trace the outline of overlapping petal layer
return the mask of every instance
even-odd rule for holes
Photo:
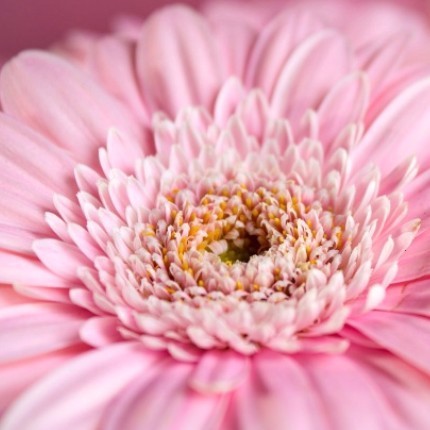
[[[1,409],[6,409],[0,428],[5,430],[58,428],[107,429],[299,428],[304,429],[428,429],[430,399],[428,273],[428,157],[430,77],[427,66],[417,59],[417,38],[411,46],[401,34],[362,39],[336,22],[334,10],[322,21],[306,2],[299,8],[291,6],[268,24],[238,18],[230,9],[209,20],[183,5],[162,9],[144,22],[138,33],[133,28],[105,37],[77,37],[52,53],[25,52],[6,64],[0,74],[0,275]],[[363,5],[360,16],[398,16],[397,8]],[[420,38],[429,37],[412,11],[407,22]],[[339,3],[331,2],[342,17],[351,17]]]

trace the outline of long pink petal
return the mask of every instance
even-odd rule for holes
[[[101,80],[111,93],[119,98],[130,106],[133,112],[139,120],[145,123],[149,122],[148,112],[143,103],[139,90],[134,68],[134,62],[135,46],[134,42],[123,40],[119,38],[111,36],[107,36],[97,41],[94,46],[93,59],[95,71]],[[111,66],[115,63],[115,67]]]
[[[372,41],[359,49],[356,55],[360,70],[365,70],[373,89],[379,89],[387,79],[391,77],[390,75],[396,71],[398,65],[401,61],[407,45],[407,36],[403,33],[392,35],[391,33],[388,38],[381,38],[376,41]]]
[[[70,285],[61,277],[53,273],[45,267],[43,265],[38,259],[30,257],[23,256],[9,252],[0,251],[0,283],[11,284],[20,283],[32,286],[57,287],[68,288]]]
[[[415,154],[424,164],[428,159],[427,152],[427,145],[430,134],[430,123],[427,118],[430,113],[430,79],[428,78],[417,82],[410,86],[391,102],[388,106],[372,124],[366,133],[362,141],[356,148],[353,154],[354,166],[359,166],[371,157],[373,163],[379,167],[382,174],[387,174],[406,158]]]
[[[430,428],[430,416],[428,406],[430,403],[430,378],[405,362],[386,351],[376,349],[356,348],[351,348],[348,352],[349,356],[364,370],[385,396],[388,409],[384,416],[386,421],[381,428],[395,428],[408,430],[411,429],[426,429]]]
[[[36,381],[59,366],[80,354],[87,349],[81,346],[77,346],[58,351],[49,353],[35,357],[33,357],[7,364],[0,365],[0,414],[2,414],[20,394]]]
[[[307,13],[297,13],[289,11],[278,16],[268,23],[260,33],[258,38],[252,50],[247,67],[246,82],[249,87],[258,87],[264,90],[267,96],[271,97],[273,92],[274,86],[281,72],[283,67],[296,46],[312,33],[320,30],[321,26],[320,22],[312,15]]]
[[[213,23],[213,30],[216,38],[220,46],[220,53],[226,66],[228,75],[243,78],[244,75],[247,68],[247,62],[251,48],[255,40],[257,33],[253,27],[241,21],[237,21],[232,19],[233,20],[220,20]]]
[[[224,407],[223,398],[215,395],[209,396],[198,394],[190,390],[187,384],[188,379],[192,370],[192,365],[170,361],[166,364],[154,368],[141,376],[114,399],[108,408],[101,427],[102,430],[115,430],[119,428],[123,430],[134,430],[138,428],[142,430],[177,430],[200,429],[217,429],[216,424]]]
[[[323,405],[330,424],[330,430],[358,430],[362,429],[377,430],[384,428],[396,428],[391,426],[396,424],[391,412],[386,406],[386,402],[383,393],[374,383],[371,378],[362,367],[344,355],[333,354],[324,357],[320,356],[311,356],[305,362],[305,367]]]
[[[61,193],[71,197],[77,189],[73,179],[73,161],[69,154],[41,135],[12,118],[0,113],[0,183],[7,182],[9,186],[20,186],[20,190],[25,191],[29,200],[39,196],[44,199],[37,201],[42,205],[52,201],[52,193]],[[31,193],[28,187],[28,182],[32,182]]]
[[[44,52],[28,51],[17,56],[3,68],[0,77],[0,96],[2,105],[5,112],[18,118],[52,139],[61,146],[71,151],[79,161],[94,165],[97,159],[97,150],[105,141],[109,128],[114,127],[125,130],[133,136],[140,136],[140,130],[137,122],[122,104],[108,94],[83,72],[57,57]]]
[[[116,317],[93,317],[86,321],[80,329],[80,336],[83,341],[92,346],[99,347],[120,341],[122,338],[117,329],[120,324]]]
[[[323,30],[305,39],[294,51],[283,68],[277,81],[272,98],[272,107],[274,115],[285,117],[295,125],[307,109],[316,108],[326,94],[340,78],[348,73],[351,60],[347,44],[341,35],[331,30]]]
[[[202,393],[218,393],[227,392],[233,390],[243,383],[248,376],[249,368],[249,364],[248,357],[239,354],[233,351],[215,351],[207,351],[202,357],[197,365],[195,370],[192,375],[189,383],[192,388]]]
[[[369,86],[368,81],[365,75],[360,73],[353,73],[340,80],[330,91],[326,96],[319,107],[318,112],[320,127],[319,135],[320,139],[326,146],[328,151],[331,144],[345,127],[353,123],[358,123],[362,120],[369,101]]]
[[[14,305],[23,304],[27,303],[32,301],[32,300],[17,293],[12,286],[4,285],[0,285],[0,309],[9,307]]]
[[[87,316],[87,312],[71,305],[55,303],[29,303],[5,308],[0,311],[0,343],[2,347],[0,351],[0,362],[8,362],[61,349],[68,346],[81,343],[78,333],[80,327]]]
[[[21,430],[27,428],[31,428],[35,430],[57,429],[68,430],[92,430],[97,427],[106,405],[115,395],[135,378],[144,373],[152,366],[157,358],[154,354],[146,352],[141,345],[130,343],[122,343],[83,354],[50,374],[24,393],[7,412],[1,424],[3,430]]]
[[[353,320],[349,320],[347,323],[383,347],[430,375],[430,318],[391,312],[377,311],[373,311]]]
[[[395,281],[397,283],[419,279],[430,274],[430,250],[429,246],[428,235],[430,231],[428,227],[425,231],[421,231],[421,234],[413,241],[411,245],[404,253],[399,263],[399,269],[396,276]]]
[[[232,429],[240,428],[251,430],[269,429],[274,430],[296,429],[305,430],[329,430],[324,413],[320,406],[311,382],[300,362],[291,357],[271,352],[264,352],[256,356],[253,360],[253,371],[247,381],[233,394],[231,408],[231,417],[226,417],[225,428]]]
[[[429,280],[423,280],[421,281],[409,282],[405,285],[401,285],[389,288],[387,292],[387,298],[390,298],[390,291],[395,289],[398,296],[394,302],[385,304],[385,301],[378,307],[379,309],[392,311],[423,316],[430,318],[430,284]]]
[[[180,108],[194,104],[210,107],[220,86],[223,75],[220,59],[216,44],[204,19],[195,12],[184,6],[174,6],[157,12],[145,22],[137,48],[137,65],[138,75],[145,100],[153,111],[162,110],[174,117]],[[169,27],[169,31],[164,30]]]
[[[55,239],[41,239],[34,242],[33,247],[36,254],[45,265],[54,273],[69,280],[77,280],[77,269],[82,266],[88,265],[90,261],[84,255],[75,245],[65,243]]]

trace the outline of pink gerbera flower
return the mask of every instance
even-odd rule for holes
[[[49,52],[25,51],[4,66],[0,76],[0,304],[0,429],[5,430],[89,429],[124,430],[270,429],[331,430],[359,429],[422,430],[430,429],[430,268],[429,223],[430,59],[428,27],[419,15],[391,4],[375,2],[360,5],[331,0],[331,9],[320,9],[311,0],[290,5],[266,24],[256,4],[243,19],[229,6],[208,6],[206,18],[182,5],[161,9],[143,23],[124,19],[109,37],[76,32]],[[386,25],[369,40],[356,29],[370,17]]]

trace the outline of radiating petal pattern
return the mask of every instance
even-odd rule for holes
[[[428,430],[430,426],[430,249],[429,172],[430,31],[425,12],[398,0],[309,0],[276,2],[210,0],[199,10],[182,5],[162,7],[147,18],[122,17],[109,34],[74,31],[48,51],[23,51],[0,68],[0,430],[262,430]]]

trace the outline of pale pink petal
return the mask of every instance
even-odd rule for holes
[[[44,287],[38,286],[31,286],[20,284],[14,284],[14,289],[23,297],[25,297],[43,301],[53,302],[60,303],[71,303],[69,296],[69,290],[66,288]]]
[[[390,78],[392,73],[397,70],[397,66],[401,61],[407,45],[407,35],[403,33],[399,33],[388,37],[381,38],[376,41],[372,41],[359,49],[357,53],[357,59],[360,69],[365,70],[371,83],[372,92],[381,88],[382,84]]]
[[[221,427],[233,430],[237,428],[251,430],[269,429],[274,430],[296,429],[305,430],[330,430],[323,412],[321,408],[313,386],[305,370],[300,363],[291,357],[271,352],[265,352],[257,355],[253,360],[253,366],[255,370],[243,385],[233,394],[231,406],[231,418],[227,417],[229,426]]]
[[[80,336],[83,341],[92,346],[96,347],[100,347],[120,341],[122,338],[117,329],[119,325],[118,319],[114,317],[93,317],[84,323],[80,330]]]
[[[8,182],[9,186],[21,184],[21,190],[27,192],[27,198],[32,199],[40,194],[43,200],[39,200],[40,205],[44,205],[52,200],[52,193],[57,192],[69,196],[76,192],[77,188],[71,175],[73,163],[69,154],[38,133],[12,118],[0,113],[0,161],[1,183]],[[31,193],[28,189],[28,182],[32,183]],[[50,169],[45,169],[48,164]]]
[[[135,43],[112,36],[107,36],[100,39],[94,44],[93,61],[93,67],[103,83],[110,91],[114,95],[126,103],[131,107],[133,112],[139,120],[145,123],[149,123],[149,118],[147,110],[143,103],[139,90],[134,68]],[[111,66],[115,63],[115,67]]]
[[[322,100],[332,86],[343,76],[347,74],[350,68],[350,53],[346,42],[341,35],[331,30],[322,30],[304,40],[293,52],[283,68],[276,83],[271,103],[273,112],[276,116],[287,117],[293,124],[297,125],[298,121],[307,109],[315,108]]]
[[[64,363],[84,352],[86,348],[81,346],[77,346],[58,351],[49,353],[35,357],[12,362],[12,363],[0,365],[0,414],[3,414],[7,407],[11,405],[14,400],[32,384],[46,374],[51,372]]]
[[[373,311],[347,323],[383,347],[430,375],[430,318],[391,312],[377,311]]]
[[[84,320],[88,316],[87,312],[71,305],[55,303],[30,303],[6,308],[0,311],[0,343],[2,347],[0,351],[0,362],[8,362],[60,349],[80,343],[78,332]]]
[[[97,158],[97,148],[105,142],[108,129],[114,126],[126,130],[132,136],[141,136],[138,123],[125,108],[81,71],[55,56],[43,52],[29,51],[18,55],[2,69],[0,80],[0,95],[2,105],[6,113],[16,117],[52,139],[61,146],[72,151],[77,160],[94,166]]]
[[[216,429],[225,404],[222,397],[217,395],[205,396],[194,392],[188,387],[187,382],[192,370],[192,365],[169,362],[164,365],[155,366],[150,371],[143,374],[114,399],[107,409],[101,426],[101,430],[115,430],[119,428],[126,430],[134,430],[138,428],[142,430],[178,430],[201,429]]]
[[[29,232],[20,228],[13,227],[8,225],[0,224],[0,249],[6,250],[15,253],[27,256],[32,256],[33,254],[31,247],[32,242],[40,237],[40,233],[35,233]]]
[[[327,151],[329,151],[331,145],[336,138],[346,127],[352,123],[358,123],[362,120],[369,101],[369,85],[366,77],[363,73],[356,72],[342,79],[331,89],[322,102],[318,109],[319,125],[320,123],[319,137],[322,142],[327,145]]]
[[[41,239],[33,243],[33,248],[36,254],[45,265],[54,273],[69,280],[77,280],[77,269],[81,266],[89,265],[89,260],[82,254],[76,246],[59,241],[55,239]]]
[[[320,30],[321,26],[319,22],[313,15],[306,13],[297,13],[289,11],[281,14],[268,23],[260,33],[258,38],[252,50],[247,67],[246,82],[249,87],[258,87],[264,90],[269,97],[271,96],[275,85],[286,62],[296,46],[312,33]]]
[[[48,375],[24,393],[7,412],[2,422],[2,430],[22,430],[27,427],[36,430],[57,429],[68,430],[92,430],[97,426],[108,402],[124,387],[139,375],[148,371],[157,359],[154,354],[146,352],[141,346],[130,343],[122,343],[83,354]]]
[[[408,204],[408,218],[412,219],[417,218],[421,220],[421,225],[420,230],[425,233],[430,226],[430,217],[428,216],[430,207],[430,170],[422,170],[418,176],[410,183],[405,187],[404,194]],[[417,160],[418,166],[419,166],[420,160]]]
[[[226,126],[229,119],[233,114],[241,101],[245,96],[245,92],[241,82],[238,78],[232,77],[227,80],[222,87],[219,92],[216,99],[214,107],[214,118],[217,123],[222,126]]]
[[[243,383],[245,379],[249,376],[249,361],[248,357],[239,354],[233,351],[215,351],[207,351],[199,361],[194,372],[191,376],[189,384],[194,389],[204,394],[213,393],[219,393],[228,392],[233,390]]]
[[[430,378],[406,363],[402,360],[383,350],[360,348],[351,348],[348,354],[356,363],[361,368],[367,373],[369,378],[378,386],[386,399],[387,408],[384,417],[385,422],[382,428],[413,429],[426,429],[430,427],[430,416],[428,412],[428,406],[430,403]]]
[[[427,144],[430,133],[430,123],[427,118],[430,113],[430,79],[425,79],[415,83],[402,92],[380,115],[372,124],[366,133],[361,143],[356,148],[353,155],[354,166],[362,165],[371,155],[371,159],[380,169],[382,174],[388,173],[407,157],[414,155],[426,162]]]
[[[420,235],[414,240],[409,248],[404,252],[399,264],[399,269],[395,278],[395,282],[399,283],[401,282],[415,280],[426,276],[430,274],[430,253],[428,235],[430,233],[430,229],[428,228],[425,230],[420,232]]]
[[[374,89],[378,92],[374,97],[374,99],[370,105],[366,115],[365,124],[371,124],[394,99],[412,84],[428,77],[430,70],[428,65],[421,65],[415,66],[408,67],[398,72],[380,88]]]
[[[16,283],[20,283],[32,286],[59,287],[68,288],[69,286],[62,277],[56,275],[50,271],[36,258],[26,257],[0,250],[0,283],[6,283],[11,284]]]
[[[429,281],[426,280],[409,282],[405,285],[401,284],[397,286],[389,288],[387,292],[387,299],[392,299],[383,302],[378,308],[384,310],[424,316],[430,318],[430,294]],[[396,297],[391,298],[390,290],[395,290],[392,295],[395,295]]]
[[[226,64],[226,70],[228,75],[235,76],[241,78],[244,76],[247,68],[247,63],[250,51],[254,43],[257,33],[254,28],[241,21],[229,20],[221,20],[213,22],[213,30],[218,42],[220,46],[220,55]]]
[[[220,59],[215,42],[204,19],[186,6],[175,6],[157,12],[145,22],[137,49],[137,63],[138,75],[145,100],[153,111],[163,110],[173,117],[181,107],[192,105],[202,105],[206,107],[210,107],[220,86],[223,75]],[[169,27],[169,31],[164,30]]]
[[[304,362],[305,367],[319,397],[328,418],[330,430],[357,430],[361,429],[378,430],[385,428],[396,428],[397,423],[391,411],[386,405],[384,394],[374,383],[372,379],[360,365],[354,362],[345,355],[334,354],[326,357],[314,356]]]
[[[111,167],[119,168],[126,173],[130,173],[134,171],[134,167],[136,162],[139,158],[143,158],[144,154],[144,147],[149,153],[149,145],[147,143],[143,144],[140,142],[131,138],[115,128],[111,128],[108,132],[107,137],[107,143],[106,147],[107,155]]]
[[[15,305],[24,304],[32,301],[31,299],[27,298],[16,292],[12,286],[4,285],[0,285],[0,309],[9,307]]]

